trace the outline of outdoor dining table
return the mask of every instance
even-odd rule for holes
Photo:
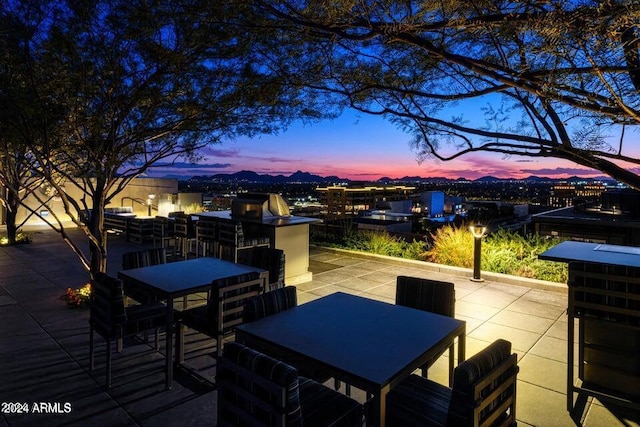
[[[191,294],[208,291],[214,280],[225,279],[257,271],[263,281],[263,290],[268,282],[268,271],[211,257],[202,257],[194,259],[120,271],[117,276],[129,286],[141,291],[153,293],[161,300],[166,300],[167,311],[166,328],[166,388],[171,389],[173,382],[173,354],[174,314],[174,299],[181,297],[185,297]]]
[[[464,321],[411,308],[387,303],[345,293],[337,292],[271,316],[240,325],[236,329],[236,341],[276,357],[280,355],[326,372],[335,378],[373,394],[372,409],[366,423],[384,427],[386,394],[397,384],[433,357],[444,352],[458,337],[458,363],[465,359],[465,337],[466,325]]]

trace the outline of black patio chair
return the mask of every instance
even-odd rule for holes
[[[165,248],[165,251],[169,249],[170,255],[173,255],[173,251],[175,250],[175,245],[174,224],[167,217],[157,216],[153,220],[153,242],[154,248]]]
[[[166,248],[159,247],[161,248],[153,248],[139,251],[127,252],[122,255],[122,269],[127,270],[137,268],[145,267],[167,263]],[[123,284],[125,296],[133,299],[141,303],[145,303],[157,301],[157,297],[155,294],[144,291],[132,286],[125,281]]]
[[[263,293],[245,300],[243,306],[243,322],[249,322],[254,321],[289,309],[297,306],[297,290],[295,286],[287,286],[278,289]]]
[[[191,216],[183,213],[177,213],[174,217],[174,234],[176,241],[174,256],[177,257],[178,252],[182,258],[186,260],[189,254],[196,251],[192,251],[192,245],[195,245],[196,241],[196,234],[194,221],[192,220]]]
[[[216,382],[218,390],[218,427],[234,426],[342,426],[346,427],[363,425],[363,406],[356,401],[315,381],[300,376],[294,367],[236,342],[230,342],[225,345],[223,354],[217,367]]]
[[[234,262],[238,262],[238,258],[239,252],[251,248],[263,246],[270,246],[270,238],[263,236],[249,236],[245,235],[243,226],[241,222],[236,220],[219,219],[218,224],[218,234],[219,256],[220,258],[229,260]]]
[[[216,339],[217,348],[216,353],[219,357],[222,351],[222,342],[225,337],[229,336],[235,331],[235,327],[243,322],[243,304],[245,300],[263,292],[263,280],[258,273],[248,273],[241,275],[214,281],[211,286],[207,303],[206,305],[186,309],[179,313],[176,319],[176,354],[179,363],[184,362],[184,326],[194,329]]]
[[[281,288],[275,289],[250,298],[244,301],[243,321],[247,323],[272,315],[279,313],[297,306],[297,288],[294,286],[286,286]],[[296,366],[302,375],[323,383],[327,381],[332,376],[319,369],[313,367],[305,366],[301,361],[292,359],[286,359],[286,355],[282,354],[276,356]],[[334,379],[334,386],[336,390],[340,388],[341,381]],[[346,383],[346,394],[349,396],[351,392],[350,385]]]
[[[248,265],[265,270],[269,271],[269,283],[268,290],[272,291],[284,287],[285,273],[285,255],[284,250],[261,246],[259,247],[254,247],[241,251],[238,255],[238,262],[242,264]]]
[[[511,352],[511,342],[499,339],[455,368],[453,387],[450,388],[417,375],[412,375],[393,388],[387,395],[386,424],[392,426],[413,427],[436,426],[463,427],[516,426],[516,392],[518,367],[516,354]]]
[[[196,224],[196,240],[197,244],[196,253],[199,256],[205,256],[209,255],[214,256],[217,254],[218,240],[218,221],[212,218],[201,216]]]
[[[455,317],[455,291],[453,283],[422,278],[406,276],[398,276],[396,283],[396,295],[395,304],[404,306],[438,314],[451,317]],[[452,376],[455,364],[454,361],[454,345],[449,346],[449,358],[450,386],[452,381]],[[433,365],[442,354],[439,354],[420,367],[424,378],[428,377],[428,368]]]
[[[90,316],[89,320],[90,328],[90,369],[94,371],[94,331],[104,338],[106,342],[106,387],[111,388],[112,383],[111,379],[112,363],[111,351],[112,341],[116,340],[118,353],[122,351],[123,338],[143,332],[155,331],[155,349],[159,350],[159,328],[166,323],[166,306],[159,302],[135,305],[129,307],[125,307],[123,287],[121,281],[102,273],[96,273],[95,277],[91,282],[90,307]]]

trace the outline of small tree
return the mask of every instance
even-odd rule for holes
[[[293,117],[306,115],[294,89],[258,61],[255,45],[245,41],[244,29],[226,23],[230,17],[242,12],[243,3],[219,2],[199,6],[188,1],[170,2],[150,5],[145,2],[118,0],[103,0],[80,5],[76,2],[28,3],[50,18],[33,30],[36,37],[29,38],[27,51],[17,58],[27,66],[45,68],[44,83],[34,88],[36,104],[53,99],[64,114],[56,129],[32,148],[40,173],[61,199],[66,213],[78,227],[84,230],[90,241],[90,258],[86,257],[66,233],[62,219],[56,216],[49,222],[67,241],[90,272],[105,271],[107,249],[103,218],[104,207],[133,179],[159,160],[195,156],[198,149],[226,138],[275,131]],[[23,20],[24,8],[16,7],[4,11],[18,21]],[[73,198],[65,189],[77,188],[82,196]]]
[[[42,176],[37,173],[38,166],[32,148],[38,144],[47,126],[43,126],[42,118],[47,120],[43,123],[53,123],[50,119],[57,111],[49,105],[33,104],[34,94],[33,88],[42,70],[37,70],[18,60],[29,48],[27,41],[33,36],[31,28],[41,22],[42,16],[25,11],[24,20],[18,21],[6,14],[0,15],[0,106],[0,190],[0,201],[6,210],[7,237],[9,244],[15,244],[18,230],[30,216],[18,224],[18,212],[23,201],[29,197],[43,182]]]

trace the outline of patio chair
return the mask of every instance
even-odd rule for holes
[[[294,286],[288,286],[263,293],[259,295],[249,298],[244,301],[243,322],[249,322],[257,320],[267,316],[281,312],[297,306],[297,288]]]
[[[396,283],[396,304],[450,317],[454,317],[455,313],[455,291],[453,283],[415,277],[405,276],[398,276]],[[454,345],[449,346],[449,364],[450,380],[449,385],[451,385],[454,366]],[[423,377],[427,378],[429,366],[430,368],[442,354],[438,354],[421,367]]]
[[[238,262],[242,264],[248,265],[265,270],[269,271],[269,285],[268,290],[272,291],[284,287],[285,263],[285,255],[284,250],[262,246],[250,248],[242,251],[238,254]]]
[[[447,387],[417,375],[412,375],[391,390],[387,396],[386,424],[392,426],[447,426],[456,427],[477,426],[481,427],[492,426],[516,426],[516,389],[518,368],[517,363],[517,355],[511,353],[511,342],[499,339],[455,368],[453,388]]]
[[[96,273],[95,279],[91,280],[90,309],[90,316],[89,320],[90,328],[90,369],[94,371],[94,330],[106,340],[106,387],[111,388],[111,374],[112,366],[111,353],[112,341],[116,339],[118,352],[122,352],[122,342],[124,337],[131,336],[143,332],[155,331],[155,349],[159,350],[159,328],[166,323],[166,306],[158,302],[125,307],[122,282],[103,273]]]
[[[286,286],[281,288],[275,289],[250,298],[244,301],[243,321],[247,323],[272,315],[279,313],[297,306],[297,288],[294,286]],[[285,361],[294,365],[301,371],[303,376],[310,377],[317,381],[324,383],[332,376],[316,368],[303,366],[299,360],[287,359]],[[340,386],[340,381],[334,380],[336,391]],[[350,395],[350,388],[347,384],[347,395]],[[276,355],[284,359],[285,355]]]
[[[160,216],[156,216],[153,220],[153,242],[154,248],[164,248],[166,249],[171,248],[171,255],[173,255],[173,251],[175,247],[175,240],[173,222],[170,222],[168,218]]]
[[[204,256],[210,255],[214,256],[217,252],[218,238],[218,232],[217,221],[214,219],[201,216],[196,224],[196,254]]]
[[[150,266],[167,263],[166,248],[153,248],[144,250],[124,253],[122,256],[122,269],[125,270]],[[142,291],[136,288],[131,286],[124,282],[124,292],[126,296],[143,303],[156,301],[157,297],[151,293]]]
[[[263,280],[258,273],[248,273],[241,275],[219,280],[213,282],[206,305],[183,310],[176,318],[176,353],[179,363],[184,362],[184,326],[194,329],[216,339],[217,348],[216,352],[217,356],[221,355],[223,338],[232,334],[236,326],[243,322],[243,304],[245,300],[263,292]]]
[[[300,376],[294,367],[236,342],[231,342],[226,344],[217,369],[216,381],[218,389],[218,426],[313,426],[363,426],[363,406],[356,401],[315,381]]]
[[[192,247],[196,243],[195,226],[190,215],[182,213],[177,213],[174,218],[174,234],[176,241],[176,245],[174,255],[177,257],[178,252],[183,259],[187,259]]]
[[[218,233],[219,255],[220,258],[229,260],[238,263],[238,253],[243,250],[261,246],[270,246],[270,241],[269,237],[250,237],[245,235],[242,222],[234,220],[218,220]]]

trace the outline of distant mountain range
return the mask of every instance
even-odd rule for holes
[[[218,174],[207,176],[195,176],[189,179],[190,181],[207,182],[243,182],[269,184],[305,183],[318,184],[347,183],[361,182],[335,176],[328,176],[324,177],[306,172],[298,171],[289,176],[279,175],[259,174],[252,171],[242,171],[230,174]],[[445,182],[468,181],[482,183],[495,183],[513,181],[518,179],[512,178],[499,178],[491,176],[487,176],[472,180],[468,180],[464,178],[451,179],[443,177],[432,177],[406,176],[402,178],[397,178],[383,177],[373,182],[381,184],[399,183],[414,184],[424,182]],[[570,178],[562,179],[533,176],[518,180],[520,181],[535,182],[552,182],[585,181],[589,182],[598,181],[616,182],[612,178],[604,176],[592,178],[583,178],[575,176]]]

